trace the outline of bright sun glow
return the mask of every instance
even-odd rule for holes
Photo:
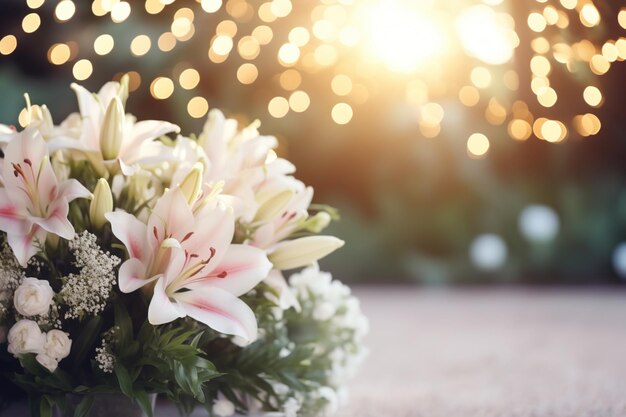
[[[370,37],[369,42],[372,52],[392,70],[402,72],[412,72],[417,70],[431,59],[445,50],[445,39],[444,30],[429,16],[419,12],[412,1],[391,0],[380,0],[367,9],[365,19],[366,31]]]
[[[512,58],[514,49],[519,45],[519,39],[514,29],[514,22],[512,17],[505,13],[496,13],[493,8],[483,5],[476,5],[463,11],[456,21],[456,27],[460,41],[468,54],[488,64],[497,65],[504,64]]]

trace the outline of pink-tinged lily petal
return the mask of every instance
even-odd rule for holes
[[[118,278],[118,286],[123,293],[130,293],[136,290],[160,277],[160,275],[153,277],[146,277],[146,266],[138,258],[130,258],[123,263],[120,268]]]
[[[261,248],[266,248],[270,246],[274,243],[274,237],[276,233],[275,229],[276,229],[273,223],[266,223],[258,228],[255,232],[251,242],[248,243],[254,246]]]
[[[229,246],[225,256],[220,263],[209,276],[202,278],[202,283],[223,289],[236,296],[243,295],[258,285],[268,274],[272,267],[264,251],[250,246],[244,245],[234,244]]]
[[[205,254],[211,252],[213,253],[211,260],[207,265],[205,270],[209,271],[215,268],[226,254],[227,249],[232,240],[234,233],[234,217],[232,209],[218,205],[203,208],[196,221],[197,227],[194,232],[184,243],[184,248],[191,253]]]
[[[47,218],[32,217],[31,220],[42,228],[49,232],[57,235],[65,239],[70,240],[74,238],[75,232],[74,228],[67,218],[69,207],[66,201],[61,200],[57,200],[49,212]]]
[[[32,201],[34,197],[32,189],[40,196],[44,198],[43,202],[48,201],[48,194],[53,190],[56,183],[56,176],[46,169],[46,174],[51,178],[38,178],[47,191],[42,193],[39,186],[34,186],[39,175],[39,169],[46,166],[51,169],[49,162],[43,162],[47,160],[46,151],[46,144],[39,132],[31,128],[27,128],[16,136],[7,146],[5,150],[5,162],[3,166],[3,180],[7,189],[12,190],[8,194],[9,199],[19,207],[23,209],[29,208],[33,211],[38,211],[39,207],[33,207]],[[25,187],[25,182],[32,185]]]
[[[37,174],[38,181],[36,182],[37,192],[40,201],[44,204],[43,202],[53,202],[59,199],[59,183],[50,161],[47,155],[42,161],[40,166],[39,166],[34,170]]]
[[[29,232],[32,223],[26,219],[26,218],[19,208],[19,207],[12,203],[5,188],[0,188],[0,230],[7,232],[9,234],[25,235]]]
[[[123,211],[116,210],[110,213],[106,213],[105,217],[111,224],[113,234],[125,245],[131,258],[138,258],[145,263],[149,257],[145,247],[145,241],[147,237],[146,232],[146,225],[132,215]]]
[[[160,242],[169,237],[173,237],[181,242],[186,238],[189,233],[194,231],[194,217],[184,195],[180,189],[176,188],[169,190],[158,200],[148,221],[147,230],[154,235],[156,239]]]
[[[215,330],[222,333],[239,336],[252,343],[257,337],[257,323],[255,315],[248,305],[227,291],[208,285],[196,286],[193,290],[179,293],[173,295],[186,314],[196,320],[205,324]]]
[[[25,235],[7,234],[7,240],[16,258],[22,267],[27,267],[28,261],[32,256],[34,256],[45,243],[47,232],[37,225],[33,225],[29,233]]]
[[[86,198],[92,196],[88,189],[75,179],[69,179],[60,184],[58,198],[64,198],[68,203],[72,201],[77,198]]]
[[[166,292],[166,281],[165,277],[161,277],[157,282],[154,289],[154,293],[148,309],[148,319],[151,324],[158,325],[168,323],[185,316],[186,312],[179,306],[171,301]]]

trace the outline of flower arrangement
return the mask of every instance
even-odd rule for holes
[[[331,414],[344,396],[344,381],[364,355],[362,340],[368,325],[349,289],[318,269],[315,262],[344,244],[340,239],[319,234],[337,214],[330,207],[311,205],[313,190],[292,176],[295,166],[275,154],[276,138],[258,134],[258,122],[242,129],[216,109],[211,111],[200,135],[183,137],[176,125],[162,121],[138,121],[125,111],[129,83],[125,77],[119,82],[106,83],[96,95],[74,84],[80,110],[56,126],[46,106],[31,105],[27,95],[27,125],[22,132],[0,124],[0,357],[2,377],[29,394],[32,415],[50,416],[54,408],[83,417],[99,393],[122,393],[133,400],[149,417],[153,413],[150,394],[161,394],[174,401],[183,414],[202,404],[212,416],[226,417],[238,413],[293,417]],[[281,271],[305,267],[287,280]]]

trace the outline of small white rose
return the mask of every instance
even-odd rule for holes
[[[41,331],[37,323],[31,320],[24,319],[19,321],[9,330],[8,337],[9,346],[7,351],[17,357],[19,354],[26,353],[42,353],[46,337]]]
[[[44,346],[44,350],[45,354],[57,360],[61,360],[69,355],[72,343],[71,339],[69,338],[67,333],[63,332],[64,331],[54,329],[48,332],[46,336],[46,341]]]
[[[54,293],[48,281],[29,277],[25,279],[15,292],[14,297],[14,306],[19,313],[27,317],[38,315],[44,315],[48,313],[54,296]]]
[[[51,372],[53,372],[57,369],[58,365],[58,361],[44,353],[40,353],[36,357],[37,362],[46,368]]]

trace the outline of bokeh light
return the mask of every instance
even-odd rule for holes
[[[164,100],[175,97],[173,85],[164,80],[177,80],[182,90],[192,90],[201,85],[199,67],[231,62],[235,78],[241,86],[259,85],[259,80],[271,80],[283,90],[284,100],[277,100],[281,93],[268,91],[261,94],[271,114],[283,118],[289,112],[308,113],[316,96],[330,92],[344,102],[316,100],[319,111],[327,107],[335,124],[345,124],[370,101],[399,90],[392,85],[404,83],[402,99],[420,115],[412,124],[416,132],[424,137],[436,137],[445,132],[447,119],[458,116],[456,111],[444,112],[440,118],[429,117],[429,104],[453,97],[469,115],[479,114],[486,126],[498,127],[513,140],[538,139],[558,143],[571,134],[587,137],[598,133],[602,124],[597,114],[586,114],[584,108],[568,112],[571,84],[582,83],[581,104],[594,109],[602,106],[605,99],[599,77],[608,73],[612,66],[626,59],[626,38],[602,38],[603,10],[592,1],[580,2],[576,0],[540,0],[524,14],[505,1],[462,2],[458,4],[443,2],[413,2],[405,0],[325,1],[305,5],[288,0],[275,0],[264,2],[205,0],[189,3],[176,0],[144,0],[142,8],[127,0],[93,0],[88,11],[98,17],[110,19],[113,25],[128,25],[129,20],[159,15],[166,17],[158,32],[134,32],[129,40],[120,38],[120,32],[104,26],[101,32],[91,37],[93,56],[80,45],[61,39],[48,45],[47,60],[58,67],[70,62],[69,70],[76,79],[86,80],[97,67],[96,56],[121,55],[124,44],[129,56],[159,60],[158,55],[189,47],[195,70],[176,69],[177,62],[166,63],[162,74],[138,74],[146,78],[163,81],[145,84],[153,98]],[[61,0],[53,6],[55,22],[70,26],[77,16],[84,16],[84,2]],[[22,29],[25,34],[35,33],[45,21],[46,13],[30,11],[22,16]],[[0,55],[13,55],[20,42],[18,34],[6,34],[0,40]],[[524,55],[515,56],[523,41],[533,52],[524,63]],[[617,12],[616,24],[626,27],[626,8]],[[44,0],[25,0],[29,10],[43,7]],[[214,35],[207,40],[196,34],[196,28],[208,29]],[[512,104],[521,101],[527,104],[523,114],[514,111]],[[572,36],[559,38],[555,35],[566,28]],[[204,63],[197,54],[201,45],[205,48]],[[554,80],[568,78],[568,86]],[[535,97],[523,95],[530,88]],[[555,121],[544,126],[542,119]]]

